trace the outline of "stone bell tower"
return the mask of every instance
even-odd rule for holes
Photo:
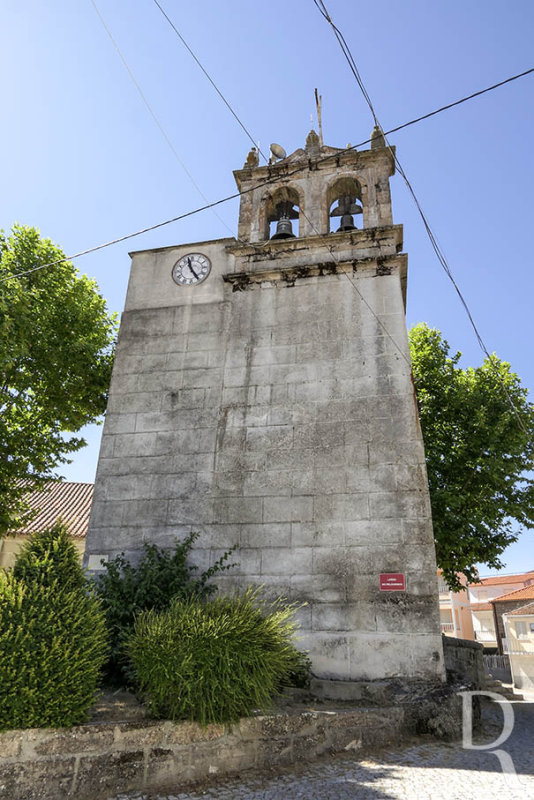
[[[97,569],[101,558],[123,551],[134,559],[145,540],[166,546],[193,530],[199,533],[193,560],[204,569],[235,543],[238,566],[216,580],[221,589],[260,583],[268,594],[307,604],[300,610],[302,647],[309,650],[317,676],[349,680],[395,677],[442,679],[444,674],[430,508],[423,447],[412,384],[405,318],[407,256],[402,253],[402,226],[393,224],[389,185],[395,167],[391,153],[375,130],[370,150],[358,152],[322,146],[312,130],[304,148],[262,167],[252,150],[243,168],[234,173],[241,194],[238,239],[219,239],[134,253],[99,461],[86,555],[88,567]]]

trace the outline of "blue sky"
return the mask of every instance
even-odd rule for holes
[[[0,132],[3,190],[0,194],[0,226],[7,230],[15,221],[36,226],[70,254],[178,215],[205,202],[176,159],[142,101],[89,0],[4,1],[0,69],[4,114]],[[534,175],[532,148],[534,76],[529,76],[392,136],[400,160],[414,186],[490,351],[509,361],[527,387],[534,387],[532,316],[534,269],[531,241]],[[370,113],[328,26],[311,0],[257,2],[204,0],[202,4],[160,0],[164,8],[263,149],[276,140],[289,152],[303,145],[314,109],[313,88],[322,93],[324,142],[340,147],[367,139],[373,125]],[[372,3],[327,0],[329,11],[346,36],[385,130],[534,65],[534,5],[526,0],[453,0],[431,3],[426,0],[376,0]],[[231,171],[242,166],[251,143],[151,0],[94,0],[172,145],[206,197],[213,201],[236,191]],[[464,364],[477,365],[483,358],[454,290],[438,264],[400,176],[392,180],[394,220],[404,224],[405,250],[409,255],[408,324],[423,321],[441,329],[453,348],[464,352]],[[234,200],[217,210],[227,227],[210,211],[77,260],[79,270],[95,277],[112,311],[123,307],[129,269],[128,251],[228,236],[236,228],[237,208]],[[87,432],[88,446],[65,472],[67,479],[93,481],[101,432],[93,428]],[[508,571],[534,567],[532,533],[511,548],[505,559]]]

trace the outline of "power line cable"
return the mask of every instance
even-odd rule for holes
[[[414,201],[421,218],[430,241],[440,264],[453,285],[464,308],[481,349],[486,356],[490,365],[493,365],[493,357],[489,352],[475,322],[467,302],[454,277],[452,271],[431,227],[413,188],[394,150],[387,139],[379,120],[369,95],[364,85],[352,53],[343,35],[332,20],[323,0],[312,0],[322,15],[332,28],[343,53],[369,107],[376,126],[380,131],[395,161],[397,168],[403,179]],[[509,392],[498,371],[496,371],[503,390],[520,426],[526,434],[527,432]],[[528,74],[534,70],[530,70],[524,74]]]
[[[40,265],[25,271],[15,273],[4,278],[0,279],[0,284],[12,279],[28,275],[40,270],[61,264],[103,249],[157,229],[191,216],[220,204],[236,198],[240,196],[238,192],[209,204],[189,211],[175,217],[123,236],[114,239],[109,241],[43,265]]]
[[[92,247],[58,260],[23,271],[14,274],[0,279],[0,283],[17,277],[21,277],[36,271],[56,265],[89,254],[160,228],[242,196],[242,195],[261,187],[272,185],[278,178],[270,178],[252,188],[231,194],[216,201],[212,202],[151,226],[146,227],[96,246]],[[518,79],[534,72],[534,68],[532,68],[452,103],[444,106],[401,125],[393,128],[383,133],[385,137],[390,134],[410,126],[475,97]],[[350,147],[337,150],[335,154],[330,154],[315,160],[312,164],[316,165],[338,157],[370,143],[370,137]],[[309,168],[307,164],[298,166],[294,169],[285,173],[285,177],[291,177]]]
[[[96,4],[95,0],[90,0],[103,26],[137,90],[142,100],[158,127],[171,151],[197,191],[207,204],[211,203],[197,183],[185,164],[179,156],[164,128],[149,103],[117,43],[106,24]],[[220,215],[215,210],[212,205],[207,206],[221,223],[237,241],[241,241],[239,238]],[[253,245],[259,247],[262,245]]]
[[[156,123],[171,150],[197,190],[207,202],[207,199],[178,155],[166,132],[153,111],[111,33],[107,27],[94,1],[91,0],[96,12],[148,110]],[[372,113],[376,125],[384,135],[370,98],[366,90],[349,47],[342,33],[333,23],[323,2],[313,1],[321,13],[331,25],[335,33],[336,37]],[[394,152],[391,151],[400,172],[407,184],[415,201],[435,250],[461,299],[478,339],[486,354],[490,358],[474,322],[473,318],[433,234],[412,188]],[[158,1],[154,0],[156,5],[181,41],[231,112],[238,123],[266,161],[266,157],[261,150],[252,136],[187,43]],[[453,107],[459,104],[528,74],[534,70],[531,69],[471,95],[420,117],[394,129],[396,131]],[[185,214],[143,230],[119,238],[99,246],[87,250],[70,257],[74,258],[103,248],[156,228],[189,215]],[[409,364],[409,360],[383,324],[349,275],[344,272],[348,280],[404,358]],[[191,213],[196,213],[207,208],[211,208],[220,203],[236,197],[239,193],[212,204],[208,202],[206,206]],[[62,259],[55,262],[37,267],[18,275],[28,274],[56,263],[62,263],[67,259]],[[332,247],[325,244],[335,262],[340,263]],[[316,233],[320,233],[301,208],[302,213]],[[367,140],[354,147],[345,148],[346,152],[371,141]],[[230,230],[218,214],[214,211],[219,220]],[[270,180],[259,186],[274,182]],[[299,169],[289,174],[295,174]]]
[[[165,129],[154,111],[135,76],[128,63],[106,23],[95,1],[91,0],[90,1],[102,25],[113,45],[141,99],[159,130],[177,162],[183,170],[197,191],[207,204],[210,202],[179,155]],[[224,227],[233,235],[233,231],[214,209],[214,214]]]
[[[451,103],[445,105],[433,111],[413,119],[405,123],[387,131],[387,135],[397,132],[405,128],[436,115],[444,111],[464,103],[525,76],[534,73],[534,67],[524,71],[471,94]]]
[[[366,306],[382,329],[411,369],[411,362],[404,351],[377,314],[358,287],[347,272],[343,271],[342,273],[347,279],[362,301]],[[329,251],[331,256],[336,263],[340,266],[341,262],[337,257],[335,252],[332,246],[325,243],[323,246]],[[306,214],[302,208],[300,211],[311,226],[315,230],[316,234],[321,235],[319,230]]]
[[[158,8],[182,43],[190,54],[217,93],[247,136],[266,162],[269,161],[260,148],[257,142],[234,110],[229,102],[223,94],[191,48],[159,2],[157,0],[153,0],[155,4]]]

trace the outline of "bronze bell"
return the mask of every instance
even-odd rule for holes
[[[271,237],[271,241],[272,240],[291,238],[296,238],[292,230],[292,225],[291,221],[288,216],[282,215],[278,221],[276,230],[275,234]]]
[[[356,229],[354,222],[353,215],[346,213],[342,215],[340,227],[337,230],[337,232],[341,232],[348,231]]]
[[[353,197],[349,196],[344,196],[339,198],[338,204],[331,212],[330,217],[341,216],[341,223],[336,232],[345,232],[355,230],[357,229],[354,223],[353,214],[363,214],[363,209]]]

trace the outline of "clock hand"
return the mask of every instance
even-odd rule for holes
[[[199,276],[192,267],[191,258],[188,258],[188,265],[190,270],[195,278],[195,279],[199,280]]]

